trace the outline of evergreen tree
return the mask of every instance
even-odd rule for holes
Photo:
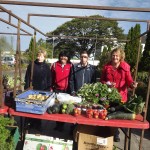
[[[30,41],[29,47],[30,48],[26,50],[26,56],[27,58],[31,63],[33,56],[32,57],[33,53],[34,48],[33,50],[34,46],[34,41],[33,36]],[[35,46],[34,59],[36,59],[37,53],[38,50],[36,44]]]
[[[127,40],[131,40],[130,41],[126,43],[125,48],[126,57],[126,61],[130,64],[131,68],[134,68],[136,64],[137,60],[138,51],[139,47],[139,38],[136,38],[140,36],[140,25],[138,24],[136,24],[134,28],[132,26],[128,33],[127,38]],[[141,52],[140,53],[141,55]]]
[[[140,66],[139,64],[139,69],[142,71],[149,71],[150,69],[150,32],[148,32],[147,35],[145,46],[142,57],[141,56]]]
[[[99,57],[99,62],[100,60],[98,67],[99,70],[101,71],[104,65],[109,62],[109,54],[111,50],[111,47],[109,46],[107,47],[106,45],[103,49],[103,51],[102,51],[100,56]]]

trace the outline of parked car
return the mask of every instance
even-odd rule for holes
[[[4,56],[2,60],[2,64],[6,64],[10,66],[14,66],[16,62],[15,59],[16,58],[12,55],[13,56]]]

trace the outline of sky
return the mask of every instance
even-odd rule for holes
[[[137,19],[150,20],[150,12],[146,13],[142,12],[132,12],[118,11],[100,10],[80,9],[60,8],[46,7],[42,7],[14,5],[6,5],[2,4],[2,6],[9,10],[10,10],[16,15],[23,19],[23,20],[27,21],[27,17],[28,13],[48,14],[59,15],[85,16],[96,15],[100,15],[105,17],[114,18],[118,18]],[[150,8],[150,4],[149,0],[62,0],[34,0],[33,2],[53,3],[68,4],[86,5],[105,6],[123,7],[140,8]],[[46,33],[54,30],[59,26],[66,22],[72,20],[68,18],[62,18],[42,17],[38,17],[32,16],[30,19],[30,24],[34,26],[43,32]],[[21,36],[21,49],[22,51],[26,50],[29,46],[30,41],[31,37],[29,36]],[[124,33],[127,34],[129,30],[132,26],[136,26],[134,25],[137,23],[121,21],[123,22],[117,22],[119,23],[119,27],[123,27],[121,28],[124,29]],[[14,28],[2,22],[0,22],[0,32],[16,32],[18,31]],[[6,36],[15,49],[16,49],[16,36]],[[27,26],[23,24],[21,24],[21,28],[22,28],[33,34],[34,33],[33,29],[32,29]],[[141,33],[145,32],[147,29],[147,24],[145,23],[141,23],[137,22],[142,25],[141,26]],[[0,12],[0,18],[7,20],[8,20],[8,16],[5,12]],[[46,39],[43,35],[37,33],[37,40],[41,38]],[[13,22],[16,26],[17,24],[17,20],[13,18],[12,19],[12,24]],[[31,2],[31,1],[27,0],[19,0],[22,1],[27,1]]]

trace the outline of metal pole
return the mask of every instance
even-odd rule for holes
[[[88,37],[83,36],[85,37],[81,36],[82,37],[78,36],[68,36],[54,35],[48,35],[46,36],[50,38],[55,37],[60,37],[61,38],[62,37],[64,39],[76,38],[81,39],[87,39],[96,40],[96,38],[94,37],[90,37],[86,36]],[[97,40],[104,41],[114,41],[114,40],[110,38],[106,39],[108,38],[103,39],[105,38],[97,38]],[[130,40],[122,40],[116,39],[119,41],[125,42]]]
[[[2,72],[2,68],[1,57],[1,53],[2,49],[0,49],[0,109],[3,108],[4,104],[3,106],[3,85],[2,81],[3,79]]]
[[[28,14],[27,23],[30,24],[30,14]]]
[[[19,40],[18,45],[19,59],[19,80],[20,78],[19,86],[19,90],[22,90],[22,75],[21,62],[21,56],[20,43],[21,43],[20,40],[20,33],[19,31],[18,42]],[[21,25],[21,22],[20,23]]]
[[[45,36],[46,36],[45,33],[44,33],[38,29],[33,26],[29,24],[25,21],[11,12],[6,9],[0,5],[0,9],[1,9],[9,14],[15,18],[19,20],[23,23],[35,30],[41,34]],[[1,2],[0,1],[0,3],[1,3]]]
[[[16,55],[16,61],[15,68],[14,79],[14,83],[13,96],[15,99],[16,93],[17,82],[18,68],[19,56],[19,52],[20,38],[20,26],[21,22],[22,21],[18,20],[18,24],[17,35],[17,42]]]
[[[0,32],[0,34],[5,35],[17,35],[17,33],[9,33],[7,32],[3,33],[5,32]],[[21,34],[19,35],[26,36],[31,36],[33,35],[25,34]]]
[[[149,103],[149,95],[150,95],[150,70],[149,70],[149,80],[148,80],[147,96],[146,96],[146,103],[145,103],[145,106],[143,111],[144,111],[144,117],[143,117],[143,122],[145,122],[146,121],[146,117],[147,117],[148,102]],[[146,131],[144,129],[142,129],[141,137],[140,138],[139,150],[142,150],[142,143],[143,143],[144,132]],[[147,23],[147,28],[150,33],[150,22]],[[150,69],[150,68],[149,68]]]
[[[96,33],[96,38],[95,45],[95,49],[94,53],[93,64],[94,65],[95,56],[96,50],[97,46],[96,48],[97,44],[97,35]]]
[[[53,39],[53,46],[52,55],[52,59],[53,59],[54,47],[54,36]]]
[[[16,28],[18,29],[19,28],[15,25],[11,23],[10,23],[7,21],[1,18],[0,17],[0,21],[1,21]],[[30,35],[31,36],[33,35],[31,34],[25,30],[21,28],[20,29],[20,30]]]
[[[29,12],[27,21],[29,24],[31,16],[35,16],[46,17],[50,17],[65,18],[74,18],[85,19],[94,20],[98,20],[113,21],[122,21],[137,22],[147,22],[147,20],[137,19],[132,19],[118,18],[109,18],[101,17],[103,18],[92,16],[77,16],[63,15],[59,15],[45,14],[36,14],[30,13]]]
[[[129,135],[130,131],[129,128],[127,128],[125,138],[124,146],[124,150],[128,150],[129,140]]]
[[[67,4],[52,3],[48,3],[32,2],[28,2],[14,1],[10,1],[6,0],[8,1],[0,1],[1,4],[6,4],[19,5],[34,6],[49,7],[67,8],[83,9],[101,10],[105,10],[118,11],[126,11],[141,12],[150,12],[150,9],[148,8],[137,8],[121,7],[117,7],[105,6],[101,6],[87,5],[83,5]]]
[[[34,64],[34,58],[35,60],[34,56],[36,47],[36,30],[34,30],[34,34],[33,43],[32,58],[31,72],[30,83],[30,89],[34,89],[33,88],[32,84],[33,78]]]

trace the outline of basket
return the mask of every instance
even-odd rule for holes
[[[16,104],[16,111],[26,112],[29,113],[40,114],[44,114],[49,106],[51,99],[55,97],[55,94],[51,92],[39,91],[33,90],[30,90],[26,91],[17,96],[16,96],[15,100]],[[28,98],[29,95],[33,95],[31,94],[40,94],[48,96],[48,98],[42,101],[29,99]]]

